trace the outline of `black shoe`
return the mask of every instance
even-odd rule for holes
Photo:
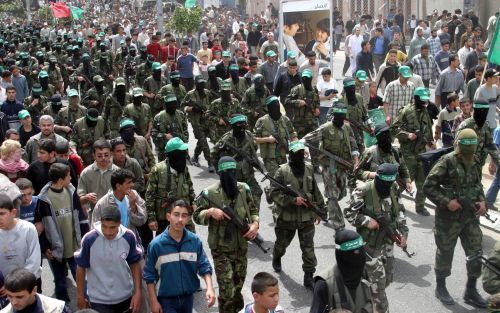
[[[418,210],[417,209],[417,214],[421,215],[422,216],[430,216],[430,215],[429,211],[425,208],[422,209]]]
[[[443,304],[448,305],[454,305],[454,303],[455,303],[453,299],[450,295],[446,287],[445,279],[444,277],[442,278],[436,278],[437,284],[437,286],[435,290],[435,295]]]
[[[467,283],[466,288],[463,299],[464,299],[465,303],[469,304],[478,308],[487,308],[487,302],[478,292],[476,288],[476,278],[473,278],[469,277]]]
[[[212,166],[214,165],[209,165],[208,170],[210,173],[214,173],[215,171],[214,167]]]
[[[278,258],[273,256],[272,265],[274,271],[278,273],[282,271],[281,260],[281,258]]]
[[[193,166],[200,167],[199,161],[199,157],[196,155],[194,155],[190,160]]]
[[[314,281],[313,280],[313,273],[307,272],[305,273],[304,274],[304,286],[308,289],[313,290]]]

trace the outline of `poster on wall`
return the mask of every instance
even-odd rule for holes
[[[287,53],[293,51],[296,56],[297,62],[299,65],[305,61],[307,52],[311,50],[315,52],[318,60],[323,60],[330,63],[332,59],[333,44],[331,18],[332,14],[331,9],[330,0],[305,1],[303,0],[283,0],[281,3],[280,25],[283,30],[282,37],[280,41],[280,51],[283,52],[282,57],[286,60]]]

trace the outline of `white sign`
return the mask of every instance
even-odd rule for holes
[[[284,0],[282,4],[283,8],[283,12],[294,12],[309,11],[330,10],[330,0],[323,0],[309,1],[299,0],[295,1],[291,0]]]

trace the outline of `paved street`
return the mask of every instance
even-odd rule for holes
[[[465,258],[462,248],[457,244],[452,275],[447,281],[450,292],[457,302],[454,306],[444,307],[434,296],[435,279],[433,271],[434,258],[436,249],[432,231],[434,223],[434,216],[422,217],[415,214],[414,203],[405,197],[403,201],[407,211],[410,233],[408,244],[408,250],[417,252],[415,256],[410,259],[396,246],[395,251],[396,260],[395,265],[394,281],[387,290],[391,312],[399,313],[426,312],[482,312],[464,303],[462,299],[466,279],[465,264]],[[309,312],[309,308],[312,298],[312,292],[305,289],[302,285],[303,274],[298,239],[295,238],[282,260],[283,266],[283,272],[278,275],[280,282],[280,304],[284,307],[286,312]],[[271,251],[267,254],[262,253],[256,246],[250,245],[248,257],[248,273],[243,292],[246,301],[251,300],[250,283],[252,278],[257,272],[264,271],[273,272],[271,264],[271,257],[272,248],[275,237],[271,213],[263,196],[260,214],[261,220],[260,233],[265,240],[265,246],[270,247]],[[318,261],[317,271],[334,266],[334,230],[322,224],[317,226],[315,238],[315,249]],[[195,190],[198,193],[205,187],[217,181],[218,175],[208,173],[205,160],[200,157],[201,168],[189,167],[190,172],[193,179]],[[483,247],[486,255],[491,250],[496,240],[500,238],[499,233],[483,227],[484,240]],[[53,291],[52,274],[44,262],[43,281],[45,294],[52,295]],[[200,292],[196,296],[195,312],[217,312],[216,308],[208,310],[204,303],[204,293]],[[344,54],[340,50],[335,58],[334,75],[338,80],[340,89],[341,79],[340,75]],[[207,234],[207,227],[197,225],[197,234],[204,239],[206,253],[211,256],[206,242]],[[190,150],[192,155],[194,147],[194,137],[191,135]],[[317,175],[321,191],[323,186],[321,177]],[[346,206],[345,199],[341,203],[342,208]],[[263,182],[262,187],[266,186],[269,182]],[[480,293],[486,295],[480,286]],[[76,303],[72,302],[73,310]],[[258,180],[262,178],[259,173]]]

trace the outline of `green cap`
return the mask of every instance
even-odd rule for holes
[[[216,71],[216,67],[214,65],[210,65],[207,67],[207,71],[209,72]]]
[[[311,78],[313,77],[313,73],[309,70],[307,69],[303,71],[301,75],[301,77],[306,77]]]
[[[32,87],[32,94],[35,95],[41,95],[43,91],[43,90],[40,84],[34,84]]]
[[[430,99],[430,93],[428,89],[424,87],[417,87],[414,92],[414,96],[418,96],[422,101],[426,101]]]
[[[91,121],[95,122],[98,121],[98,115],[99,117],[98,113],[97,116],[93,116],[89,114],[90,108],[88,112],[87,110],[86,118]],[[95,110],[97,109],[92,108]]]
[[[246,116],[242,114],[239,114],[232,117],[231,117],[230,121],[229,121],[231,125],[235,124],[239,122],[247,122],[247,118]]]
[[[221,83],[220,81],[220,89],[223,90],[232,90],[232,88],[231,83],[226,81],[222,81]]]
[[[239,66],[235,64],[231,64],[229,67],[229,70],[232,71],[239,71]]]
[[[367,75],[365,71],[363,70],[358,70],[356,73],[356,77],[361,81],[366,81]]]
[[[223,51],[222,56],[223,57],[231,57],[231,55],[230,51]]]
[[[37,76],[40,78],[48,77],[49,76],[47,72],[45,71],[40,71],[39,75]]]
[[[174,71],[170,73],[170,78],[180,78],[180,73],[178,71]]]
[[[57,58],[53,55],[52,54],[49,58],[49,61],[52,62],[57,62]]]
[[[347,114],[347,107],[344,103],[337,100],[338,101],[334,101],[334,102],[331,109],[334,114]]]
[[[218,171],[221,172],[230,169],[236,169],[237,167],[237,165],[235,161],[228,161],[224,162],[219,162],[218,167]]]
[[[87,59],[91,58],[89,57],[91,56],[87,53],[83,53],[82,58]]]
[[[294,141],[289,144],[289,151],[294,152],[296,152],[300,150],[305,150],[305,146],[303,142],[301,141]]]
[[[152,70],[156,70],[161,69],[161,63],[157,62],[153,62],[152,66]]]
[[[97,75],[96,74],[93,78],[93,82],[95,83],[96,82],[102,82],[105,80],[101,77],[103,76]]]
[[[69,89],[68,92],[68,97],[79,96],[78,91],[75,89]]]
[[[126,82],[124,78],[123,77],[119,77],[115,79],[116,86],[122,85],[125,86],[126,84]]]
[[[342,251],[349,251],[359,249],[359,248],[364,246],[365,244],[361,236],[359,236],[359,237],[353,240],[345,242],[341,244],[340,243],[339,249]]]
[[[183,151],[188,149],[188,144],[184,143],[179,137],[172,137],[167,143],[165,147],[165,150],[167,153],[172,151],[179,150]]]
[[[102,32],[99,32],[98,36],[100,37],[104,37],[105,36],[105,32],[101,31]]]
[[[343,80],[343,87],[345,87],[354,86],[355,84],[355,80],[353,78],[349,77],[348,77]]]
[[[147,47],[145,46],[140,46],[139,50],[143,52],[145,52],[147,49]]]
[[[268,105],[275,101],[276,101],[280,102],[279,101],[278,97],[274,96],[270,96],[266,98],[265,104]]]
[[[405,78],[411,78],[412,76],[412,72],[410,68],[411,67],[405,66],[400,66],[398,72]]]
[[[22,120],[28,117],[31,117],[30,113],[26,110],[22,110],[18,112],[18,117],[21,121]]]
[[[487,103],[483,103],[477,102],[473,104],[473,108],[476,109],[489,109],[489,104]]]
[[[274,57],[278,55],[272,50],[271,50],[267,52],[266,55],[268,57]]]
[[[174,93],[170,93],[168,94],[164,97],[164,101],[165,103],[172,102],[176,102],[177,100],[177,98],[175,94]]]
[[[132,93],[133,97],[142,96],[143,96],[143,89],[138,87],[134,88],[133,87]]]
[[[124,118],[120,121],[120,125],[119,123],[120,130],[126,127],[130,126],[135,127],[135,123],[133,119],[128,118]]]
[[[45,54],[41,51],[37,51],[35,55],[37,57],[43,57],[44,55]]]
[[[289,58],[296,58],[296,53],[293,51],[288,51],[287,56]]]
[[[26,52],[22,52],[19,54],[20,58],[24,59],[29,58],[29,54]]]
[[[77,41],[79,43],[83,42],[83,38],[78,38]]]
[[[72,48],[72,50],[78,50],[81,48],[77,45],[73,45]]]

